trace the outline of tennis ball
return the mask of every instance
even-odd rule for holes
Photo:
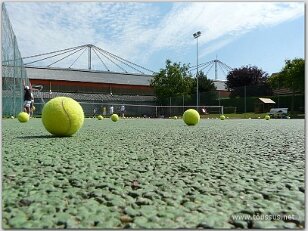
[[[32,109],[34,112],[36,110],[35,106],[33,106]]]
[[[44,126],[48,132],[56,136],[71,136],[79,130],[83,124],[84,120],[84,113],[82,108],[78,102],[71,98],[67,97],[56,97],[47,102],[44,106],[42,112],[42,121]]]
[[[14,119],[14,116],[9,117],[12,119]]]
[[[266,120],[269,120],[270,118],[269,114],[268,116],[267,114],[265,117]]]
[[[222,114],[220,117],[221,120],[224,120],[225,118],[224,114],[223,116]]]
[[[177,118],[177,116],[175,116],[172,118],[176,120]]]
[[[98,120],[102,120],[103,118],[103,116],[102,115],[98,115],[97,118]]]
[[[112,114],[111,119],[113,122],[117,122],[119,119],[118,115],[116,114]]]
[[[17,119],[18,117],[19,122],[24,123],[24,122],[28,122],[30,117],[28,113],[24,112],[21,112],[19,113]]]
[[[183,115],[183,119],[186,124],[190,126],[191,125],[195,125],[199,122],[200,118],[200,116],[198,112],[196,110],[192,109],[189,109],[185,111]]]

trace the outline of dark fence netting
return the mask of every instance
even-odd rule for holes
[[[4,3],[2,5],[2,22],[1,26],[2,50],[2,99],[2,116],[4,117],[14,115],[12,116],[16,116],[22,110],[23,106],[23,82],[29,85],[29,82],[20,52],[18,48],[17,40],[11,25]]]

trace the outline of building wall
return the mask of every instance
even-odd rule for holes
[[[29,78],[32,85],[42,85],[43,87],[42,91],[45,92],[49,91],[56,92],[63,92],[86,93],[100,93],[120,95],[124,94],[125,95],[154,95],[154,91],[152,87],[148,86],[132,85],[123,84],[101,83],[82,82],[74,81],[51,80],[37,79],[33,79]]]
[[[220,97],[227,98],[229,97],[231,92],[229,91],[221,90],[217,90],[217,92],[218,92]]]
[[[154,96],[155,94],[154,89],[150,86],[150,82],[153,77],[152,75],[107,72],[88,70],[79,70],[59,68],[28,67],[27,67],[27,73],[32,85],[42,85],[43,87],[42,91],[47,92],[51,91],[54,92],[87,93],[98,93],[120,95],[143,95]],[[225,80],[214,80],[214,83],[221,97],[228,97],[230,93],[226,90]]]

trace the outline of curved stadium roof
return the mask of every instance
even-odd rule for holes
[[[29,79],[55,80],[70,81],[86,82],[97,83],[125,84],[130,85],[135,85],[148,86],[150,85],[150,81],[153,77],[152,75],[140,74],[134,74],[122,73],[103,71],[85,70],[81,70],[64,68],[57,68],[35,67],[30,67],[26,67],[27,75]]]

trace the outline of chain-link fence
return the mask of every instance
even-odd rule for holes
[[[15,116],[22,110],[23,106],[23,82],[29,84],[24,66],[18,46],[17,42],[16,37],[12,28],[4,3],[2,3],[2,19],[1,23],[2,53],[2,112],[2,116],[8,116],[12,115]]]
[[[289,89],[282,91],[268,89],[267,91],[263,86],[248,86],[236,89],[236,93],[232,91],[221,91],[201,92],[199,95],[199,105],[197,109],[196,104],[196,95],[185,95],[166,98],[159,100],[152,96],[115,95],[105,94],[90,94],[54,92],[50,94],[47,92],[34,92],[36,112],[33,114],[40,117],[44,103],[53,98],[59,96],[64,96],[73,98],[81,104],[86,116],[103,115],[110,116],[110,107],[114,107],[114,113],[121,114],[120,106],[125,105],[125,116],[144,117],[162,117],[181,116],[186,109],[193,108],[198,110],[201,115],[214,114],[249,113],[265,113],[269,112],[271,108],[288,108],[289,113],[293,110],[299,114],[304,112],[304,94],[293,93]],[[267,103],[261,99],[266,98],[271,99],[275,103]]]
[[[272,89],[268,86],[264,85],[257,86],[246,86],[232,89],[228,98],[221,99],[221,105],[226,106],[224,107],[232,106],[236,107],[238,113],[254,112],[255,113],[264,113],[269,112],[271,108],[288,108],[289,113],[299,114],[304,113],[304,108],[305,104],[304,99],[305,97],[303,93],[297,92],[293,92],[290,88],[278,89]],[[271,99],[272,102],[263,99]]]
[[[100,94],[66,93],[68,92],[51,92],[53,93],[46,92],[36,91],[33,92],[35,100],[35,107],[34,116],[41,116],[42,111],[44,104],[53,98],[58,97],[69,97],[75,100],[80,103],[84,111],[85,116],[101,115],[110,116],[110,107],[113,106],[114,112],[120,114],[120,109],[123,104],[125,107],[125,111],[127,116],[141,117],[142,116],[153,116],[157,113],[155,107],[156,105],[155,96],[122,95]]]
[[[246,86],[237,88],[230,91],[221,91],[199,92],[199,112],[202,112],[203,108],[207,109],[208,113],[219,114],[214,106],[218,107],[223,107],[223,112],[227,114],[230,113],[266,113],[272,108],[288,108],[289,113],[292,111],[298,114],[304,113],[305,107],[304,94],[298,92],[294,92],[290,89],[276,89],[274,90],[267,86],[262,85],[258,86]],[[179,95],[179,96],[163,98],[158,101],[158,105],[168,106],[172,107],[176,106],[189,107],[196,107],[196,94],[191,95]],[[264,102],[259,98],[268,98],[275,102],[273,103],[268,103]]]

